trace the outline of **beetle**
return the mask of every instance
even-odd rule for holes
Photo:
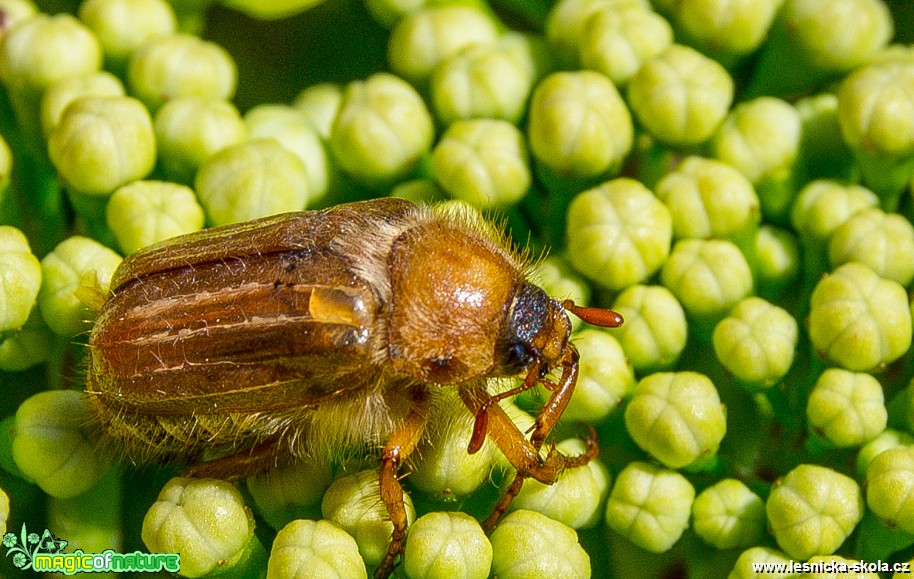
[[[105,437],[138,461],[182,460],[191,464],[190,475],[223,478],[250,476],[289,460],[318,456],[329,448],[380,447],[380,495],[393,524],[390,547],[375,576],[389,575],[402,549],[408,523],[397,472],[422,439],[430,406],[442,388],[453,387],[475,420],[467,452],[477,452],[488,436],[516,469],[516,477],[483,526],[490,531],[528,477],[552,484],[563,470],[585,464],[599,452],[592,430],[585,454],[568,458],[553,448],[539,452],[568,403],[577,379],[578,354],[570,340],[569,311],[597,326],[617,326],[623,321],[618,313],[556,301],[529,280],[529,264],[494,227],[468,209],[420,207],[402,199],[385,198],[337,206],[326,210],[291,213],[195,232],[129,254],[115,273],[89,339],[87,389],[95,417]],[[496,402],[539,384],[552,392],[527,439]],[[524,375],[523,383],[505,393],[489,394],[489,378]]]

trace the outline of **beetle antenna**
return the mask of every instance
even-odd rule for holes
[[[591,325],[602,327],[617,327],[621,326],[624,320],[621,314],[611,310],[591,307],[579,306],[574,303],[573,300],[567,299],[562,302],[562,306],[567,310],[587,323]]]

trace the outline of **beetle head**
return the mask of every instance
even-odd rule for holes
[[[504,374],[512,375],[520,373],[534,362],[539,361],[543,376],[565,359],[569,344],[571,326],[567,312],[571,312],[589,324],[602,327],[615,327],[621,325],[623,319],[618,313],[608,310],[578,306],[571,300],[559,302],[551,298],[538,286],[524,282],[510,311],[503,338],[499,346],[499,358]]]
[[[560,303],[552,299],[538,286],[525,282],[520,289],[509,314],[503,337],[499,346],[499,359],[504,374],[513,375],[520,373],[535,361],[539,360],[543,371],[547,372],[562,360],[566,351],[571,330],[571,325],[565,310]]]

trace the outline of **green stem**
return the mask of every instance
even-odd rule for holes
[[[798,319],[805,319],[809,312],[811,295],[822,277],[829,269],[829,264],[827,256],[827,247],[824,241],[807,238],[801,239],[802,251],[802,282],[800,296],[797,304],[799,309],[796,313]]]
[[[895,158],[877,155],[858,150],[855,154],[863,181],[869,188],[879,196],[883,210],[887,212],[897,212],[903,195],[909,185],[914,174],[914,156]]]
[[[892,559],[892,554],[914,545],[914,536],[896,528],[890,528],[875,515],[867,509],[858,528],[856,554],[865,561],[886,561]]]
[[[493,10],[500,15],[514,28],[524,28],[540,32],[544,30],[546,19],[553,4],[547,0],[490,0]]]
[[[765,95],[784,97],[799,95],[828,80],[833,74],[812,65],[804,52],[790,37],[790,32],[782,25],[776,23],[772,29],[770,37],[763,47],[749,83],[740,100],[746,101]]]
[[[763,180],[756,184],[755,189],[760,200],[762,213],[767,222],[789,228],[790,211],[798,188],[792,174],[782,179],[773,179]]]

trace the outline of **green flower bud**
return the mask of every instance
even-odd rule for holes
[[[910,574],[910,571],[899,570],[892,575],[892,579],[906,579],[905,576]],[[906,569],[914,568],[914,556],[906,562],[907,566]]]
[[[305,168],[308,181],[309,203],[316,201],[325,195],[328,190],[332,169],[328,155],[320,136],[313,128],[307,118],[296,109],[285,105],[260,105],[249,110],[244,117],[250,138],[271,138],[277,141],[300,159]]]
[[[621,404],[622,400],[630,394],[636,384],[633,369],[618,341],[603,329],[586,328],[574,334],[573,341],[581,356],[578,380],[572,397],[561,419],[567,421],[581,421],[595,424],[602,421]],[[544,386],[538,386],[540,396],[544,402],[548,400],[551,393]]]
[[[884,3],[874,0],[832,0],[824,4],[815,0],[785,0],[776,26],[787,31],[789,35],[785,40],[793,44],[814,67],[836,72],[850,70],[866,62],[888,43],[893,33],[891,14]],[[774,42],[782,42],[779,37]]]
[[[123,259],[116,253],[92,239],[80,236],[73,236],[58,244],[53,251],[41,260],[42,282],[38,297],[38,304],[43,318],[56,334],[69,338],[90,329],[88,320],[94,319],[94,313],[89,310],[77,296],[81,289],[87,289],[98,293],[103,296],[107,294],[110,278]]]
[[[386,73],[378,73],[363,81],[350,83],[345,89],[339,111],[330,133],[330,147],[335,159],[344,170],[358,180],[369,185],[392,181],[409,172],[423,154],[429,150],[434,136],[432,118],[418,93],[402,79]]]
[[[10,513],[10,509],[9,498],[6,492],[0,489],[0,535],[6,534],[7,530],[7,524]]]
[[[303,210],[310,195],[306,171],[300,159],[273,139],[257,139],[240,143],[225,148],[210,157],[198,170],[195,180],[195,188],[211,225],[222,225],[285,212]]]
[[[753,0],[741,2],[694,0],[684,0],[673,5],[672,18],[678,34],[682,36],[685,42],[729,67],[756,50],[766,39],[768,31],[781,4],[781,0]]]
[[[892,37],[893,29],[891,14],[887,6],[879,0],[830,0],[824,3],[818,0],[785,0],[771,29],[769,39],[764,45],[753,72],[753,78],[747,90],[747,95],[793,95],[802,93],[872,59]]]
[[[432,579],[446,577],[459,577],[467,579],[484,579],[489,576],[492,559],[493,550],[479,523],[473,518],[461,512],[431,512],[417,519],[410,529],[403,560],[403,568],[410,579]]]
[[[485,44],[469,46],[441,62],[432,72],[429,88],[431,103],[437,119],[445,126],[459,119],[481,118],[500,119],[516,123],[524,113],[533,82],[532,69],[526,66],[506,46]]]
[[[5,205],[4,201],[7,196],[9,190],[12,177],[13,165],[13,157],[9,145],[6,140],[0,134],[0,209]]]
[[[216,153],[228,146],[240,143],[247,139],[247,128],[235,106],[226,101],[214,98],[180,97],[168,101],[157,112],[154,122],[160,164],[166,175],[172,180],[182,183],[192,183],[195,175],[200,166]]]
[[[77,99],[67,107],[49,138],[48,150],[51,161],[69,187],[84,195],[103,196],[131,181],[145,177],[154,167],[156,155],[155,137],[149,112],[138,100],[128,97],[83,96]]]
[[[228,52],[218,45],[189,34],[177,33],[153,37],[134,51],[129,60],[127,70],[127,82],[131,93],[146,104],[152,112],[168,101],[175,98],[189,96],[227,100],[231,99],[235,92],[237,81],[237,73],[235,64]]]
[[[914,446],[914,436],[902,431],[887,428],[874,438],[860,448],[857,454],[856,467],[856,472],[858,480],[864,480],[868,466],[874,458],[886,450],[892,448],[901,447]]]
[[[269,20],[289,17],[306,10],[311,7],[321,3],[324,0],[224,0],[224,5],[230,9],[239,11],[253,18]]]
[[[820,376],[809,397],[806,410],[810,428],[820,433],[837,447],[857,446],[873,439],[885,429],[887,422],[887,414],[882,387],[874,377],[868,374],[856,373],[836,368],[826,370]]]
[[[511,511],[524,509],[537,512],[574,529],[583,529],[593,527],[602,519],[605,501],[610,485],[610,476],[608,470],[598,458],[578,468],[565,470],[554,484],[547,485],[533,479],[526,480],[520,492],[511,504]],[[581,439],[573,438],[557,443],[557,449],[567,456],[582,455],[586,450],[585,443]]]
[[[25,475],[36,482],[46,494],[59,498],[74,497],[83,493],[95,484],[110,469],[110,457],[100,451],[93,436],[92,426],[92,414],[88,401],[81,392],[73,390],[52,390],[37,394],[24,401],[16,412],[12,452],[16,465]]]
[[[747,261],[735,244],[725,240],[709,240],[685,239],[675,244],[668,260],[664,263],[661,273],[661,281],[678,299],[688,314],[699,319],[712,319],[721,317],[752,291],[753,283],[752,274]]]
[[[767,180],[782,180],[789,177],[799,153],[802,129],[801,117],[797,109],[785,101],[771,97],[761,97],[738,105],[731,111],[715,136],[712,144],[715,156],[737,169],[754,184]]]
[[[910,45],[898,43],[892,43],[879,50],[875,56],[867,62],[870,64],[878,64],[884,62],[914,62],[914,52]]]
[[[696,491],[689,481],[679,473],[640,461],[630,462],[619,474],[608,499],[606,510],[606,521],[608,526],[638,546],[652,553],[662,553],[669,550],[687,528]]]
[[[604,11],[619,11],[631,8],[650,9],[650,3],[644,0],[561,0],[553,6],[547,17],[545,24],[545,34],[549,44],[555,49],[560,64],[565,68],[571,68],[578,64],[579,46],[582,42],[592,18],[597,14]]]
[[[54,338],[50,330],[41,318],[38,308],[34,307],[24,325],[11,331],[5,332],[0,338],[0,371],[11,372],[19,372],[46,361],[50,355]]]
[[[99,70],[102,60],[101,48],[94,34],[71,15],[65,14],[52,15],[39,14],[24,21],[7,32],[0,47],[0,78],[12,92],[33,91],[39,93],[57,81],[66,77],[86,75]]]
[[[791,221],[794,227],[800,234],[817,241],[826,241],[837,227],[858,211],[878,206],[878,199],[874,193],[864,187],[855,185],[847,186],[828,180],[817,180],[809,183],[801,190],[791,212]]]
[[[123,252],[129,254],[143,247],[175,236],[200,230],[204,224],[204,214],[192,190],[186,186],[164,181],[135,181],[116,190],[110,198],[106,208],[107,223]]]
[[[25,323],[35,305],[35,301],[41,284],[41,267],[37,258],[31,251],[27,238],[21,231],[11,226],[0,225],[0,332],[17,329]]]
[[[908,286],[914,278],[914,228],[906,218],[896,213],[886,213],[876,208],[860,210],[835,229],[829,241],[828,251],[831,264],[835,267],[853,261],[867,266],[883,278],[893,280],[904,286]]]
[[[543,78],[555,68],[552,47],[548,45],[543,37],[537,34],[508,30],[499,39],[499,47],[512,56],[529,74],[534,84]]]
[[[303,518],[319,511],[319,505],[324,493],[332,481],[332,471],[330,463],[314,460],[284,464],[264,473],[248,478],[246,484],[258,510],[274,528],[280,528],[297,518]]]
[[[775,572],[761,573],[756,570],[757,565],[790,565],[791,559],[779,551],[765,547],[752,547],[741,553],[727,579],[759,579],[763,578],[770,579],[790,579],[798,576],[794,573],[779,573]]]
[[[342,98],[343,90],[339,85],[331,83],[320,83],[306,88],[295,98],[293,106],[303,113],[320,136],[323,141],[329,140],[332,126],[338,112]]]
[[[639,382],[625,411],[625,425],[632,439],[643,449],[670,468],[679,468],[687,466],[698,460],[715,454],[726,432],[726,415],[718,393],[712,381],[702,374],[686,371],[650,374]]]
[[[899,195],[908,183],[914,168],[914,98],[911,94],[914,89],[914,58],[884,60],[857,70],[845,79],[838,92],[838,117],[844,138],[855,154],[865,181],[872,189],[884,197]],[[892,202],[883,205],[893,208]]]
[[[610,78],[617,87],[625,86],[644,63],[667,49],[673,42],[673,30],[668,22],[650,9],[645,9],[637,4],[615,3],[612,7],[607,6],[595,12],[587,21],[579,41],[578,51],[581,66],[604,74]]]
[[[619,178],[579,194],[570,204],[567,217],[568,253],[572,265],[587,278],[608,289],[617,290],[645,281],[659,269],[669,255],[672,227],[670,212],[651,192],[639,182],[626,178]]]
[[[754,246],[756,261],[757,284],[761,292],[767,289],[772,289],[776,293],[790,285],[798,276],[800,269],[800,253],[799,244],[795,236],[792,232],[763,223],[758,230]]]
[[[386,554],[393,529],[393,524],[380,497],[378,470],[368,470],[339,478],[333,482],[324,495],[321,507],[324,518],[334,522],[356,539],[362,557],[369,566],[376,566]],[[415,510],[408,494],[404,494],[404,504],[409,524],[415,519]]]
[[[909,349],[912,337],[911,313],[904,288],[896,282],[881,278],[866,266],[853,262],[841,266],[825,277],[816,286],[811,297],[811,309],[809,317],[809,332],[813,346],[825,357],[849,370],[866,371],[877,369],[897,359]]]
[[[429,3],[425,0],[365,0],[365,6],[373,19],[386,28],[391,28],[403,17],[408,14],[424,7]]]
[[[31,0],[1,0],[0,7],[4,15],[4,21],[0,29],[0,41],[6,34],[6,33],[20,23],[31,18],[39,13],[38,9]]]
[[[589,556],[579,543],[576,532],[569,527],[533,511],[519,510],[504,517],[489,537],[493,551],[491,574],[502,579],[519,579],[527,577],[573,578],[590,576],[591,570]]]
[[[765,529],[765,510],[763,501],[743,483],[737,479],[727,478],[707,488],[696,497],[692,506],[695,532],[706,542],[720,549],[728,549],[753,545],[762,537]]]
[[[244,554],[248,541],[252,539],[254,523],[241,495],[233,485],[224,481],[212,479],[198,479],[175,477],[167,483],[145,516],[142,526],[142,540],[150,552],[167,553],[176,552],[181,554],[181,575],[192,578],[199,577],[223,568],[230,568]]]
[[[267,570],[267,579],[304,579],[317,577],[336,578],[368,578],[364,562],[359,554],[358,546],[352,536],[331,521],[295,520],[281,529],[274,540]]]
[[[431,165],[437,183],[451,196],[483,209],[514,204],[525,195],[532,181],[523,136],[518,129],[506,121],[487,119],[455,121],[445,132],[432,152]]]
[[[775,484],[767,501],[766,508],[770,529],[781,548],[794,559],[807,559],[816,554],[831,554],[842,544],[862,518],[864,507],[860,488],[853,479],[825,467],[808,464],[802,464],[792,470]]]
[[[615,172],[631,149],[633,141],[633,128],[631,116],[616,88],[607,77],[592,71],[552,73],[538,84],[533,93],[529,109],[528,136],[532,153],[538,161],[559,175],[576,178],[591,178]]]
[[[713,333],[713,347],[718,360],[738,379],[746,383],[769,387],[784,377],[792,365],[798,342],[799,329],[796,320],[786,311],[758,297],[748,297],[737,304],[727,317],[717,324]]]
[[[675,365],[686,344],[688,331],[685,314],[682,307],[672,293],[663,286],[634,285],[627,288],[620,293],[613,304],[613,310],[621,314],[625,321],[621,327],[608,329],[609,333],[617,338],[635,370],[643,375],[656,371],[670,369]]]
[[[499,32],[494,21],[486,14],[474,6],[458,4],[428,7],[417,10],[403,17],[391,31],[388,47],[388,61],[393,72],[415,85],[424,84],[436,66],[450,56],[469,46],[478,45],[495,45]]]
[[[688,146],[702,143],[712,136],[727,114],[733,99],[734,89],[733,81],[729,74],[720,64],[685,46],[673,44],[663,52],[647,61],[632,77],[628,86],[628,101],[636,117],[647,130],[660,141],[675,146]]]
[[[872,511],[892,527],[897,527],[909,534],[914,534],[914,446],[889,448],[872,459],[866,471],[866,486],[867,504]]]
[[[489,480],[497,448],[487,440],[479,451],[471,455],[467,451],[467,445],[471,438],[474,428],[474,417],[468,412],[462,412],[455,416],[453,409],[462,405],[455,392],[442,392],[436,400],[429,417],[426,438],[420,443],[412,463],[413,467],[409,480],[412,486],[443,502],[453,501],[470,494]]]
[[[48,137],[59,122],[65,109],[75,100],[84,96],[96,96],[123,97],[125,94],[123,85],[117,77],[105,71],[99,71],[80,76],[64,78],[51,85],[44,93],[41,100],[41,123],[44,136]]]
[[[175,33],[177,26],[175,14],[170,4],[164,0],[87,0],[80,5],[78,13],[80,20],[96,34],[101,44],[109,68],[122,73],[129,58],[135,50],[147,40],[155,36]]]
[[[732,238],[757,225],[760,219],[759,200],[749,180],[736,170],[721,161],[694,156],[690,156],[658,182],[655,188],[656,194],[667,206],[673,219],[674,238]]]

